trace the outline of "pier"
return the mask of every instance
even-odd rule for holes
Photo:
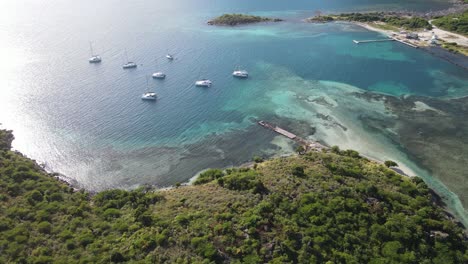
[[[302,138],[282,128],[270,123],[260,120],[262,121],[258,121],[258,124],[263,127],[267,129],[271,130],[283,136],[287,137],[287,138],[295,141],[301,145],[306,149],[306,151],[311,149],[318,150],[327,149],[329,148],[325,146],[318,142],[314,141],[309,141]]]
[[[393,41],[395,41],[395,39],[391,38],[389,38],[387,39],[370,40],[353,40],[353,42],[357,44],[364,43],[380,42]]]
[[[414,48],[418,48],[418,46],[404,40],[398,38],[393,37],[386,39],[368,40],[354,40],[352,41],[356,44],[366,43],[381,42],[392,41],[396,41]]]
[[[403,40],[398,38],[393,38],[394,40],[406,45],[407,45],[414,48],[418,48],[418,46]]]

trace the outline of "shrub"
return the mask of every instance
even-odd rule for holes
[[[44,221],[38,224],[38,228],[39,232],[43,233],[48,234],[50,233],[52,228],[50,223],[46,221]]]
[[[222,170],[216,169],[208,169],[208,170],[200,174],[194,183],[194,185],[199,185],[207,183],[220,178],[224,176],[224,174]]]
[[[103,216],[104,218],[109,220],[110,219],[116,218],[120,217],[121,214],[119,210],[117,209],[111,208],[104,210]]]
[[[304,171],[304,167],[302,166],[297,165],[292,168],[292,175],[297,177],[304,178],[302,177],[306,176]]]
[[[255,193],[261,193],[267,190],[266,189],[262,182],[257,178],[257,174],[253,171],[248,171],[246,172],[237,172],[223,178],[224,179],[223,183],[223,187],[227,188],[227,189],[240,191],[247,190],[251,190]]]
[[[253,160],[255,163],[260,163],[264,161],[265,160],[261,157],[259,156],[255,156],[254,155]]]
[[[125,259],[123,255],[119,252],[112,252],[110,257],[110,261],[116,263],[120,263],[125,261]]]

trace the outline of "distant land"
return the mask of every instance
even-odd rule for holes
[[[439,46],[451,52],[468,56],[468,5],[464,11],[453,13],[448,13],[442,16],[438,15],[425,17],[420,14],[393,12],[346,13],[325,15],[319,14],[306,20],[307,22],[318,23],[324,23],[336,21],[344,21],[351,22],[364,27],[370,30],[381,32],[390,36],[392,35],[416,46],[423,47],[432,45]],[[408,39],[407,34],[413,34]],[[402,33],[402,36],[395,36]]]
[[[354,150],[340,150],[337,146],[322,152],[313,151],[294,156],[263,161],[260,157],[255,157],[255,162],[250,168],[210,169],[201,174],[192,186],[177,186],[168,190],[156,190],[146,186],[135,190],[108,190],[92,195],[85,190],[76,190],[43,171],[37,164],[20,153],[11,150],[12,132],[0,129],[0,263],[77,263],[119,263],[123,262],[142,263],[408,263],[468,263],[468,242],[461,225],[437,204],[437,198],[420,178],[401,176],[385,166],[362,157]],[[393,162],[387,162],[386,166],[395,166]]]
[[[248,24],[264,22],[278,22],[283,21],[282,19],[257,16],[252,15],[238,14],[224,14],[220,16],[206,22],[210,25],[218,25],[233,26],[245,24]]]

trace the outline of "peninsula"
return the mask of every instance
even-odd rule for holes
[[[245,24],[248,24],[264,22],[279,22],[284,20],[277,18],[271,18],[251,15],[239,14],[224,14],[211,20],[207,22],[210,25],[218,25],[233,26]]]
[[[350,13],[346,13],[335,15],[323,15],[319,14],[306,20],[307,22],[316,23],[324,23],[336,21],[341,21],[350,22],[366,28],[369,30],[380,32],[386,35],[417,47],[439,46],[449,51],[462,54],[468,56],[468,27],[465,26],[468,24],[468,9],[460,13],[450,14],[444,16],[424,17],[412,14],[393,12]]]
[[[341,150],[336,147],[322,151],[312,151],[299,155],[265,161],[259,158],[251,168],[211,169],[201,174],[192,186],[181,186],[166,190],[157,190],[147,187],[131,190],[108,190],[93,195],[84,190],[77,191],[43,171],[36,163],[11,149],[12,131],[0,130],[0,253],[0,263],[74,263],[78,262],[102,263],[331,263],[466,263],[468,259],[468,242],[461,225],[433,201],[437,198],[419,177],[403,177],[387,167],[397,165],[387,161],[386,166],[371,161],[351,150]]]

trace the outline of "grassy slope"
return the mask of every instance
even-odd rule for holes
[[[421,263],[463,263],[468,261],[467,244],[461,229],[446,217],[442,210],[433,205],[426,185],[418,179],[403,178],[387,168],[358,157],[355,152],[311,153],[303,156],[277,159],[261,163],[254,169],[234,169],[222,174],[213,174],[220,179],[204,184],[156,192],[146,189],[131,191],[110,190],[91,197],[85,192],[74,192],[71,188],[40,171],[33,162],[9,150],[10,133],[0,131],[0,263],[104,263],[126,261],[141,263],[175,262],[180,263],[236,262],[255,263],[271,262],[276,263],[300,262],[305,263]],[[439,235],[431,238],[431,231],[440,231]]]

